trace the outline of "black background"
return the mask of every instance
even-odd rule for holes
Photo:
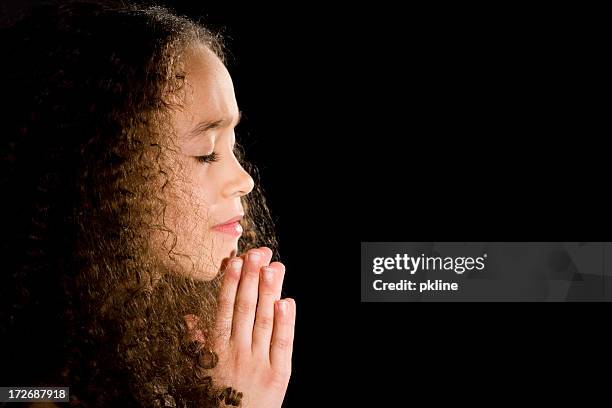
[[[609,89],[605,75],[603,23],[597,10],[583,10],[561,6],[501,5],[497,8],[475,5],[394,8],[381,6],[368,10],[367,27],[376,34],[373,82],[366,110],[370,125],[360,131],[369,138],[361,146],[361,180],[368,180],[361,207],[369,214],[359,222],[360,241],[565,241],[579,237],[594,241],[610,241],[609,167],[607,111],[604,95]],[[554,403],[560,396],[566,403],[578,397],[581,403],[604,390],[597,368],[610,366],[607,326],[611,310],[609,304],[363,304],[359,308],[362,354],[366,374],[359,383],[373,406],[411,406],[421,397],[430,402],[512,404]]]

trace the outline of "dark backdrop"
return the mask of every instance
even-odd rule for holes
[[[603,49],[607,48],[602,10],[556,5],[506,4],[495,6],[473,3],[396,6],[386,3],[369,4],[363,26],[372,34],[367,44],[376,51],[375,63],[368,65],[368,78],[373,78],[362,117],[360,134],[368,135],[368,143],[360,143],[360,158],[368,158],[360,168],[368,187],[361,203],[370,215],[362,218],[358,234],[361,241],[571,241],[610,241],[610,155],[607,147],[609,83]],[[547,406],[562,395],[565,401],[603,392],[604,375],[586,375],[610,364],[607,328],[612,310],[609,304],[436,304],[362,303],[359,312],[363,349],[368,351],[362,385],[373,406],[409,406],[420,398],[437,402],[497,405],[502,401],[520,405],[542,402]]]

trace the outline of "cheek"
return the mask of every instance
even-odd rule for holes
[[[172,228],[181,238],[181,245],[185,246],[188,244],[201,246],[205,237],[209,235],[208,230],[211,222],[210,215],[210,205],[208,192],[202,186],[189,181],[182,184],[171,201],[167,205],[167,219],[172,223]]]
[[[182,186],[182,192],[183,196],[191,198],[190,202],[190,206],[211,208],[213,206],[217,196],[217,182],[219,178],[218,172],[220,167],[215,163],[212,168],[210,165],[195,164],[191,163],[187,168],[186,180]]]
[[[217,274],[224,258],[231,256],[232,251],[237,250],[235,240],[210,230],[213,221],[210,217],[212,204],[209,199],[214,190],[208,187],[213,183],[206,183],[203,176],[197,173],[184,182],[174,184],[171,188],[167,188],[166,210],[164,216],[164,224],[174,234],[166,233],[161,246],[161,254],[167,254],[172,248],[171,254],[181,254],[173,257],[168,262],[171,270],[181,274],[186,274],[202,280],[209,280],[214,278]]]
[[[179,218],[188,223],[195,222],[199,224],[203,222],[208,222],[210,210],[213,204],[214,194],[214,180],[202,165],[189,162],[185,169],[183,180],[174,187],[174,196],[172,200],[177,211],[176,212],[180,214]]]

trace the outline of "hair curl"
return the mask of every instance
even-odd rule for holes
[[[218,392],[228,388],[214,383],[182,349],[180,334],[186,329],[180,317],[188,312],[200,316],[204,329],[212,327],[221,274],[208,283],[166,273],[152,255],[148,235],[154,230],[177,236],[163,221],[166,205],[164,192],[177,176],[167,132],[172,132],[169,117],[172,107],[167,95],[180,95],[184,85],[183,56],[190,45],[203,44],[223,59],[221,38],[188,17],[176,15],[165,7],[114,2],[80,1],[32,8],[25,16],[1,27],[3,62],[0,68],[7,108],[3,111],[0,170],[1,206],[7,222],[0,240],[5,266],[1,275],[0,338],[5,339],[2,384],[70,386],[74,402],[86,406],[218,406]],[[256,169],[244,160],[244,151],[237,149],[240,162],[257,182],[254,190],[243,198],[245,231],[239,243],[240,252],[259,246],[277,247],[271,218],[260,188]]]

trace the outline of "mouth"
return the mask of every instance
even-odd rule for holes
[[[227,234],[235,237],[239,237],[243,233],[243,229],[240,221],[243,217],[243,215],[239,215],[228,220],[220,224],[215,225],[211,229],[217,232]]]

